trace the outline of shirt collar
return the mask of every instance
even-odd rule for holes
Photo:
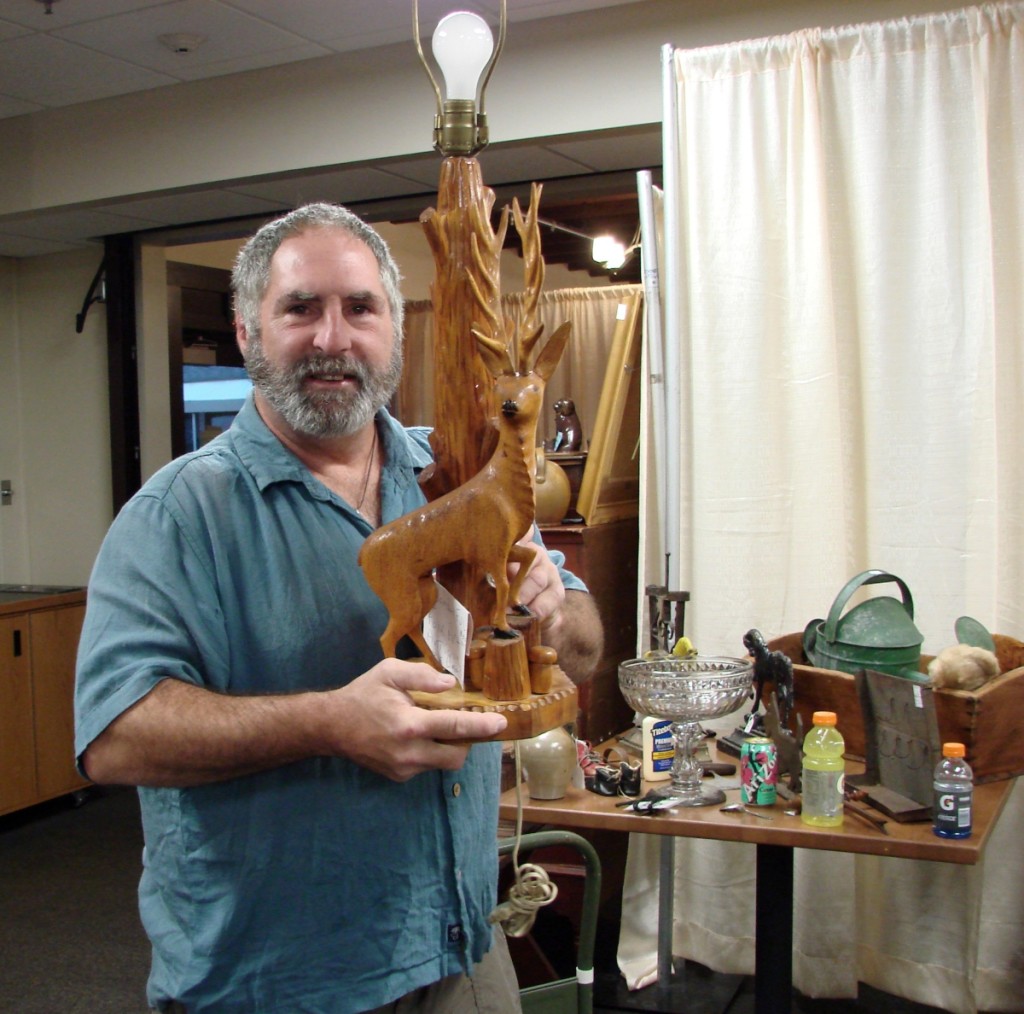
[[[331,494],[310,472],[300,459],[275,436],[260,415],[251,392],[227,432],[240,459],[262,492],[273,483],[293,481],[303,483],[317,499],[327,499]],[[427,429],[419,428],[407,429],[382,408],[375,416],[385,454],[382,478],[401,488],[413,481],[422,469],[431,463],[433,457],[424,445]]]

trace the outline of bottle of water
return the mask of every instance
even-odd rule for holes
[[[818,711],[813,714],[812,727],[804,739],[803,750],[801,819],[806,824],[822,827],[840,826],[843,822],[844,780],[845,764],[842,756],[845,748],[843,737],[836,728],[837,717],[834,712]]]
[[[963,743],[949,742],[942,745],[942,758],[936,766],[934,777],[934,832],[937,836],[947,838],[967,838],[972,832],[973,773],[965,759],[966,751]]]

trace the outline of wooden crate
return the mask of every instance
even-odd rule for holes
[[[1021,721],[1024,714],[1024,642],[1002,635],[993,635],[1002,673],[976,691],[940,689],[933,692],[941,742],[957,741],[965,744],[968,759],[978,783],[1002,780],[1024,774],[1024,735],[1021,731]],[[793,661],[795,710],[802,720],[805,733],[811,728],[813,711],[827,710],[836,712],[849,756],[863,760],[865,756],[865,738],[861,708],[853,675],[835,670],[817,668],[809,665],[803,651],[801,632],[781,636],[769,642],[768,648],[782,652]],[[923,673],[933,656],[922,656],[920,668]]]

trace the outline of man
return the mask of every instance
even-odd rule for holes
[[[374,527],[423,503],[415,475],[431,461],[424,429],[403,429],[384,409],[402,369],[399,273],[380,237],[351,213],[330,205],[310,205],[262,228],[241,250],[234,272],[237,335],[255,390],[228,432],[157,473],[116,517],[93,568],[80,651],[76,695],[77,750],[82,770],[96,782],[139,785],[146,845],[139,907],[154,950],[148,993],[152,1008],[198,1014],[352,1014],[365,1011],[516,1011],[518,996],[503,940],[493,937],[486,919],[495,902],[499,744],[452,745],[491,738],[506,725],[502,716],[415,708],[406,692],[447,690],[454,680],[421,663],[382,658],[378,639],[388,617],[355,564],[360,545]],[[567,672],[588,674],[601,645],[596,610],[579,582],[542,552],[523,585],[523,594]]]

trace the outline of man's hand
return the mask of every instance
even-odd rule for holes
[[[465,761],[470,744],[465,741],[492,739],[506,727],[508,721],[500,714],[420,708],[413,703],[408,691],[436,693],[451,689],[455,684],[454,677],[437,671],[427,664],[387,659],[347,685],[328,694],[332,699],[325,712],[325,719],[331,727],[328,753],[344,755],[359,764],[397,781],[404,781],[428,769],[458,770]]]
[[[603,628],[597,609],[590,595],[580,591],[566,591],[557,568],[540,546],[520,589],[520,599],[538,619],[542,642],[556,650],[560,667],[573,682],[579,684],[590,678],[603,651]],[[532,527],[519,542],[524,545],[538,546],[533,537],[535,531]],[[510,563],[508,568],[510,578],[518,571],[518,564]]]
[[[519,540],[519,544],[533,548],[537,550],[529,570],[520,587],[519,595],[521,604],[529,608],[532,614],[537,617],[542,627],[548,626],[555,621],[564,603],[566,593],[557,569],[546,552],[533,539],[533,527]],[[510,581],[519,570],[519,563],[511,562],[507,565]]]

